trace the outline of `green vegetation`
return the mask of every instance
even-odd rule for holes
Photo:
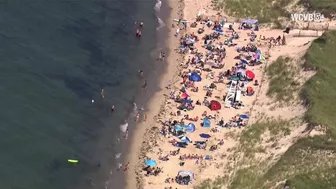
[[[305,56],[306,61],[304,65],[306,69],[310,69],[317,70],[317,74],[314,76],[306,83],[302,92],[302,98],[306,99],[307,103],[311,105],[309,109],[306,114],[307,121],[313,125],[323,125],[328,127],[329,133],[336,137],[336,119],[335,115],[336,109],[336,74],[335,76],[336,66],[335,62],[336,56],[335,50],[336,46],[336,31],[332,32],[329,32],[324,35],[318,39],[314,41],[308,52]]]
[[[336,75],[333,74],[336,72],[336,66],[333,62],[336,58],[336,53],[333,52],[336,47],[336,32],[328,32],[314,42],[305,56],[306,61],[305,65],[305,69],[314,69],[318,73],[310,79],[303,87],[302,92],[302,96],[309,106],[306,116],[306,120],[313,125],[325,125],[328,129],[326,135],[302,138],[289,148],[281,157],[278,161],[271,164],[271,162],[257,162],[254,164],[244,164],[244,161],[240,162],[242,167],[236,173],[228,184],[228,189],[267,189],[271,188],[278,189],[282,189],[285,183],[289,185],[291,189],[333,189],[336,185],[336,116],[333,115],[336,110]],[[260,128],[256,129],[257,125],[253,125],[245,131],[242,137],[242,144],[260,140],[260,136],[265,130],[271,128],[265,124],[258,123]],[[211,186],[212,182],[208,181],[208,186]],[[200,187],[199,189],[209,189]]]
[[[284,8],[292,1],[288,0],[279,0],[275,1],[271,0],[214,0],[214,5],[218,10],[225,9],[225,12],[233,16],[241,18],[246,18],[250,17],[258,19],[261,23],[277,21],[278,18],[283,17],[289,17],[289,13]]]
[[[253,157],[255,152],[259,152],[264,151],[260,148],[259,148],[257,144],[262,141],[261,140],[261,136],[267,131],[269,131],[271,136],[270,141],[274,141],[279,138],[283,137],[290,134],[290,130],[289,128],[294,124],[291,122],[295,121],[272,120],[273,121],[262,122],[258,122],[249,126],[248,128],[243,131],[241,136],[240,138],[241,150],[245,152],[245,156],[249,157]]]
[[[226,13],[232,16],[240,18],[254,18],[258,19],[261,23],[272,22],[276,23],[279,27],[278,19],[282,17],[283,18],[290,18],[290,15],[286,7],[294,1],[286,0],[213,0],[214,7],[218,10],[222,10],[224,9]],[[299,4],[304,6],[310,11],[315,11],[323,13],[326,17],[330,17],[336,13],[336,1],[328,0],[300,0]]]
[[[293,60],[288,57],[279,57],[276,61],[269,66],[267,67],[266,71],[269,78],[270,79],[269,88],[267,92],[267,95],[274,97],[277,101],[282,102],[288,103],[292,100],[294,99],[294,95],[296,91],[298,91],[300,83],[297,80],[297,75],[300,71],[298,67],[293,64]]]
[[[320,12],[325,15],[323,16],[329,17],[336,13],[336,1],[328,0],[301,0],[300,3],[301,4],[305,6],[310,11],[316,11]]]

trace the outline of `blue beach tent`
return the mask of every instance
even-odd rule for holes
[[[191,73],[191,75],[189,76],[189,80],[192,81],[198,82],[202,80],[200,75],[195,72]]]
[[[208,128],[210,128],[210,124],[211,124],[210,120],[206,118],[204,118],[203,121],[202,126]]]
[[[156,166],[156,161],[151,159],[147,159],[145,162],[146,166],[152,166],[152,167]]]

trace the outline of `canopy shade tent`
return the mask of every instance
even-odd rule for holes
[[[190,138],[186,136],[182,136],[181,138],[180,136],[180,140],[183,142],[188,143],[192,143],[191,139]]]
[[[205,138],[206,139],[211,137],[211,135],[204,133],[203,133],[199,135],[201,138]]]
[[[205,118],[203,120],[202,126],[208,128],[209,128],[211,123],[209,119]]]
[[[258,22],[258,20],[252,19],[246,19],[242,21],[242,23],[251,24],[257,24]]]
[[[191,171],[186,171],[182,170],[178,172],[178,176],[190,176],[193,181],[194,178],[194,173]]]
[[[191,73],[191,75],[189,76],[189,80],[192,81],[198,82],[202,80],[200,75],[195,72]]]
[[[247,78],[250,79],[254,79],[255,78],[255,74],[250,70],[247,70],[246,73],[245,73]]]
[[[195,125],[192,123],[187,124],[189,125],[175,125],[174,128],[175,131],[183,131],[187,132],[192,133],[195,131]]]
[[[157,165],[156,161],[151,159],[147,159],[145,162],[145,165],[148,166],[152,166],[153,167]]]
[[[210,103],[210,108],[212,111],[216,111],[221,109],[221,105],[218,101],[214,100],[213,99]]]

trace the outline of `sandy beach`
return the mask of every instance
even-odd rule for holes
[[[284,34],[282,30],[261,28],[254,32],[254,28],[246,29],[239,28],[242,23],[226,23],[219,28],[223,31],[218,38],[201,39],[206,35],[213,34],[215,25],[225,20],[225,16],[219,16],[216,11],[212,10],[210,0],[195,1],[187,0],[183,1],[168,1],[173,10],[167,24],[170,30],[168,34],[167,43],[170,51],[167,57],[167,70],[161,79],[160,86],[161,90],[154,95],[148,106],[147,119],[138,123],[128,158],[131,167],[127,173],[127,189],[193,188],[206,179],[214,179],[223,174],[226,166],[231,164],[235,161],[228,158],[232,153],[232,149],[238,145],[239,140],[234,137],[228,137],[229,134],[239,135],[244,128],[258,121],[261,113],[267,113],[267,117],[289,119],[304,114],[305,108],[301,106],[278,108],[271,112],[266,104],[270,100],[266,93],[269,81],[265,73],[265,67],[281,56],[289,56],[294,58],[302,55],[308,49],[310,42],[317,37],[308,37],[294,38],[293,36]],[[304,129],[303,125],[285,140],[283,147],[276,153],[284,153],[293,141]],[[180,53],[180,37],[185,41],[190,39],[193,43],[192,48],[187,48],[186,53]],[[188,20],[188,28],[177,31],[180,23],[172,21],[175,19]],[[305,72],[306,76],[301,76],[306,79],[314,74]],[[145,160],[150,160],[154,165],[145,165]],[[197,27],[189,27],[193,22],[197,23]],[[199,28],[204,28],[203,32],[199,35]],[[201,16],[201,21],[196,21],[197,16]],[[248,64],[242,63],[242,60],[248,60]],[[194,75],[202,79],[192,79]],[[234,81],[233,77],[243,78]],[[225,98],[233,93],[232,98]],[[211,24],[208,28],[209,20]],[[211,50],[207,49],[211,45]],[[282,40],[284,35],[286,39]]]

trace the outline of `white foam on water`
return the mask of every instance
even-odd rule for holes
[[[128,128],[128,123],[127,122],[124,124],[120,125],[120,129],[122,132],[126,132]]]
[[[156,29],[156,30],[160,30],[162,28],[166,26],[162,19],[161,18],[157,16],[158,21],[159,25]]]
[[[119,153],[115,155],[115,159],[119,159],[121,157],[121,153]]]
[[[157,0],[156,5],[155,3],[154,9],[156,12],[160,12],[161,6],[162,6],[162,2],[159,0]]]

